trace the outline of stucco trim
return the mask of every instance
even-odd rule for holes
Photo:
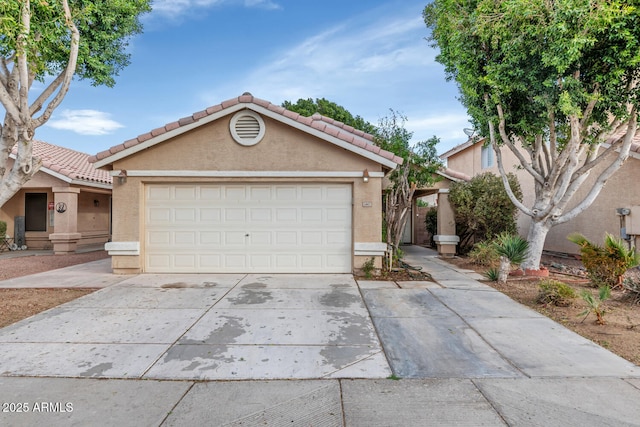
[[[383,256],[387,250],[387,244],[382,242],[354,242],[354,256]]]
[[[436,243],[447,244],[455,244],[459,243],[460,239],[459,236],[455,235],[434,235],[434,240]]]
[[[136,241],[131,241],[127,242],[107,242],[105,245],[105,249],[108,253],[110,255],[136,256],[140,255],[140,243]]]
[[[126,173],[128,177],[191,177],[214,178],[233,178],[237,177],[244,178],[338,178],[362,178],[364,174],[363,171],[205,171],[183,170],[127,170]],[[382,178],[385,176],[384,172],[369,172],[369,176],[375,178]],[[114,170],[109,172],[113,176],[117,176],[122,172],[119,170]]]

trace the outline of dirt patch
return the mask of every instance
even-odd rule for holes
[[[95,291],[95,289],[79,289],[49,288],[45,289],[31,288],[23,289],[0,289],[0,328],[48,309],[54,307]],[[0,280],[4,280],[52,270],[106,258],[109,256],[104,250],[79,254],[59,255],[35,255],[11,258],[0,256]]]
[[[535,310],[631,362],[640,366],[640,306],[631,300],[629,293],[619,290],[613,290],[610,298],[603,303],[605,310],[604,325],[597,324],[595,314],[589,314],[586,318],[579,315],[587,309],[587,303],[580,297],[573,300],[568,307],[560,307],[550,304],[538,304],[536,300],[538,296],[540,279],[510,277],[505,285],[500,285],[495,282],[486,281],[484,282],[517,301]],[[597,291],[581,271],[581,262],[577,260],[551,257],[545,257],[542,262],[550,269],[550,278],[561,281],[572,287],[578,295],[585,290],[592,293],[597,299]],[[487,268],[472,264],[465,258],[456,257],[447,261],[462,268],[474,270],[482,274]],[[638,274],[634,270],[632,274]]]
[[[54,289],[50,288],[46,289],[28,288],[30,289],[0,289],[0,327],[6,326],[46,310],[93,292],[96,289]]]

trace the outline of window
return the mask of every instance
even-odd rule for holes
[[[47,193],[25,193],[25,231],[47,231]]]
[[[493,150],[491,146],[483,146],[481,150],[481,165],[482,169],[484,169],[489,168],[494,166],[494,154]]]

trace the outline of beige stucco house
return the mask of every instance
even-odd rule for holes
[[[400,158],[373,145],[371,136],[328,118],[318,115],[304,117],[251,95],[245,94],[159,128],[98,154],[91,159],[97,168],[109,171],[114,178],[113,201],[113,240],[105,246],[112,256],[114,273],[162,272],[232,272],[289,273],[294,272],[349,273],[374,256],[379,267],[386,247],[381,241],[381,190],[384,176],[402,162]]]
[[[630,243],[637,247],[640,242],[640,182],[640,136],[636,135],[636,141],[632,146],[629,158],[622,167],[609,180],[592,205],[580,215],[574,219],[551,229],[545,243],[545,251],[573,254],[579,253],[579,247],[567,240],[567,236],[575,231],[581,233],[594,242],[602,243],[606,232],[616,236],[627,236]],[[472,139],[442,154],[441,158],[446,160],[448,168],[473,176],[486,172],[499,174],[495,154],[491,148],[484,145],[486,139]],[[534,181],[527,172],[516,167],[518,162],[514,154],[507,148],[502,148],[502,155],[506,171],[517,175],[523,192],[523,200],[526,206],[532,206],[534,199]],[[592,186],[590,184],[602,169],[596,169],[591,174],[588,181],[584,183],[573,199],[582,200]],[[530,222],[529,216],[518,214],[518,227],[521,235],[526,236]]]
[[[22,189],[0,208],[0,220],[6,222],[10,245],[17,247],[26,246],[30,249],[53,249],[55,253],[65,253],[74,252],[78,246],[101,244],[107,242],[110,237],[110,208],[112,180],[108,172],[97,170],[88,161],[89,155],[73,150],[39,141],[33,141],[33,156],[42,160],[42,167]],[[15,148],[11,158],[15,159]]]

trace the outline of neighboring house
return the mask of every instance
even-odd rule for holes
[[[30,249],[53,249],[55,253],[65,253],[74,252],[78,246],[100,244],[107,242],[110,237],[110,204],[112,184],[111,176],[105,171],[96,170],[88,161],[90,155],[39,141],[33,141],[33,155],[42,160],[42,167],[0,210],[0,220],[7,222],[7,234],[18,248],[25,245]],[[10,158],[15,159],[15,148]],[[10,160],[9,168],[13,165]]]
[[[382,178],[403,160],[373,144],[371,136],[334,120],[318,115],[304,117],[246,93],[239,97],[231,99],[101,152],[91,159],[97,168],[108,170],[114,178],[113,205],[113,241],[107,244],[114,273],[164,272],[350,273],[373,256],[378,267],[386,247],[381,241],[382,213]]]
[[[637,135],[628,160],[609,180],[592,205],[580,215],[571,221],[554,227],[550,230],[545,243],[545,251],[573,254],[579,253],[579,247],[567,240],[567,235],[577,231],[596,243],[603,243],[606,232],[619,237],[625,232],[630,242],[636,245],[640,244],[640,175],[640,135]],[[449,168],[473,176],[486,172],[491,172],[498,175],[497,161],[491,147],[484,145],[486,139],[471,139],[441,155],[442,159],[446,160]],[[525,171],[516,167],[519,163],[511,151],[506,147],[501,150],[506,171],[517,175],[523,192],[523,201],[526,206],[532,206],[534,199],[534,186],[532,177]],[[581,200],[591,188],[590,184],[602,169],[597,169],[592,172],[588,180],[583,184],[574,197],[574,201]],[[530,218],[520,213],[518,217],[518,226],[520,234],[526,238],[530,222]],[[629,213],[619,209],[628,209]]]

